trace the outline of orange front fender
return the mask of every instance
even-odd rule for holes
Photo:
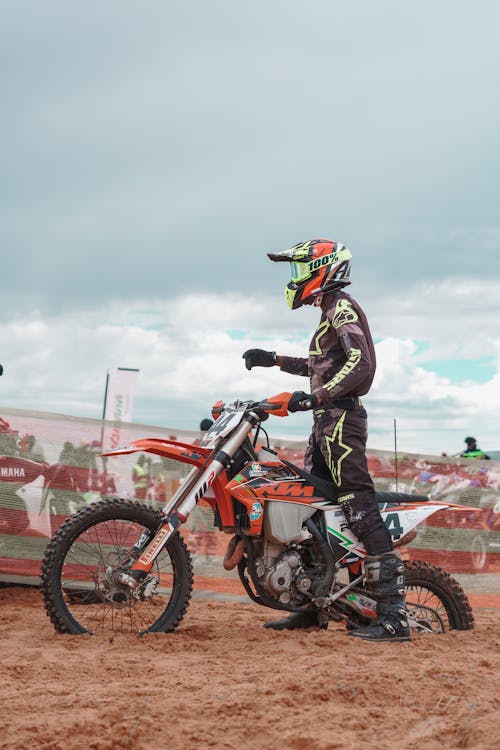
[[[157,438],[142,438],[134,441],[125,446],[101,453],[102,456],[115,456],[129,454],[136,452],[143,452],[150,453],[182,462],[199,466],[203,463],[210,454],[211,450],[207,448],[172,440]]]

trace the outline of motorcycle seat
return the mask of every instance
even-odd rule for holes
[[[316,475],[312,474],[284,459],[281,459],[282,463],[300,476],[317,489],[321,496],[335,504],[338,494],[338,489],[334,483]],[[428,502],[428,496],[400,492],[382,491],[375,491],[375,497],[377,504],[393,504],[397,505],[409,503],[415,503]]]
[[[375,497],[378,504],[387,504],[385,503],[401,505],[399,504],[428,502],[428,497],[420,495],[401,492],[385,491],[375,491]]]

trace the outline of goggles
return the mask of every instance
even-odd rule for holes
[[[293,261],[290,265],[291,265],[291,281],[294,283],[299,283],[306,280],[311,277],[311,271],[309,267],[309,262],[297,262]]]

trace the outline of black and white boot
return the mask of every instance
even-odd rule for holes
[[[411,636],[405,606],[405,583],[404,564],[399,555],[393,552],[389,552],[382,555],[374,556],[368,556],[365,561],[366,586],[378,597],[377,608],[377,618],[370,624],[350,631],[347,635],[374,641],[411,641]]]

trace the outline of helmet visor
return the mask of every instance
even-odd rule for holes
[[[311,273],[308,262],[291,262],[291,281],[294,283],[298,283],[306,280],[311,277]]]

